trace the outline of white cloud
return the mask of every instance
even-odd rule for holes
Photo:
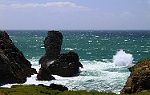
[[[0,4],[0,8],[2,7],[6,9],[0,10],[0,21],[7,23],[5,24],[3,23],[0,27],[7,28],[14,28],[18,27],[19,28],[26,29],[31,28],[29,29],[43,28],[47,29],[51,28],[58,29],[54,27],[65,27],[73,26],[73,23],[75,23],[79,20],[80,21],[82,21],[82,18],[84,18],[84,13],[87,13],[87,11],[89,8],[84,7],[71,2],[49,2],[45,3],[23,3],[25,4],[19,3],[3,4]],[[15,24],[12,23],[15,22]],[[79,24],[76,25],[79,26]]]
[[[39,4],[27,3],[29,4],[11,4],[11,7],[16,8],[24,8],[35,7],[39,7],[41,5]]]
[[[13,8],[27,8],[40,7],[62,7],[60,8],[65,7],[78,8],[85,8],[87,7],[76,5],[75,3],[69,2],[49,2],[44,4],[34,3],[20,4],[11,4],[10,6]]]
[[[65,6],[77,8],[84,8],[86,7],[76,5],[75,3],[67,2],[49,2],[45,4],[42,6],[47,7],[51,6],[64,7]]]

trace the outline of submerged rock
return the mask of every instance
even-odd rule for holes
[[[55,78],[51,76],[52,74],[61,76],[70,77],[76,75],[79,71],[79,67],[83,67],[81,63],[79,61],[79,55],[78,57],[77,53],[73,52],[69,52],[64,54],[60,54],[62,42],[63,37],[61,33],[62,32],[56,31],[48,31],[48,34],[44,41],[44,45],[46,52],[44,56],[43,55],[39,61],[39,64],[41,64],[41,69],[40,67],[39,73],[37,77],[38,80],[51,80]]]
[[[128,94],[140,92],[143,90],[150,90],[150,58],[146,59],[137,63],[137,64],[132,67],[129,68],[129,70],[131,73],[127,80],[127,81],[124,87],[121,91],[122,94]]]
[[[26,59],[21,51],[16,47],[15,46],[11,39],[10,39],[8,34],[4,31],[0,31],[0,84],[11,83],[22,83],[26,82],[26,78],[31,76],[32,74],[36,73],[36,70],[32,68],[31,69],[31,65],[30,62]]]

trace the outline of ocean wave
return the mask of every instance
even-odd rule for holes
[[[60,84],[64,85],[70,89],[68,90],[85,90],[90,91],[92,90],[110,92],[119,93],[119,92],[123,87],[130,73],[128,70],[129,65],[131,65],[133,60],[133,58],[131,54],[126,53],[122,50],[119,50],[112,58],[112,60],[108,59],[103,59],[103,61],[91,60],[80,59],[80,62],[83,64],[84,68],[80,68],[80,72],[79,76],[71,77],[61,77],[56,75],[52,75],[56,78],[56,80],[48,81],[38,81],[36,78],[37,74],[32,75],[32,76],[27,78],[27,80],[23,85],[36,84],[34,85],[43,84],[48,86],[52,83]],[[40,68],[41,67],[38,62],[38,61],[40,57],[32,57],[32,58],[28,60],[31,62],[33,68],[35,68],[38,72]],[[3,87],[10,87],[13,85],[17,85],[15,84],[7,84],[2,86]],[[65,48],[70,50],[72,48]],[[126,61],[128,60],[129,62]]]
[[[61,77],[56,75],[52,75],[56,78],[56,80],[48,81],[40,81],[36,80],[36,78],[37,74],[30,76],[32,77],[27,78],[27,80],[23,85],[33,84],[37,85],[40,84],[49,85],[52,83],[60,84],[64,85],[70,89],[68,90],[86,90],[88,91],[93,90],[109,92],[119,93],[119,92],[122,88],[124,85],[126,80],[129,75],[128,67],[124,66],[117,66],[112,62],[108,61],[110,60],[105,60],[105,62],[98,61],[94,60],[92,61],[81,59],[80,63],[81,62],[83,64],[84,68],[80,69],[81,71],[79,75],[80,76],[70,77]],[[38,63],[38,58],[34,58],[30,59],[30,60],[32,64],[32,67],[39,71],[40,67],[40,66]],[[10,87],[15,84],[7,84],[3,86],[1,87]]]

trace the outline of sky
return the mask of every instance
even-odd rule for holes
[[[33,29],[36,30],[150,30],[150,0],[0,0],[0,30],[4,29],[27,30]]]

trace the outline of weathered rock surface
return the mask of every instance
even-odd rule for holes
[[[48,31],[48,34],[44,41],[44,45],[46,52],[44,56],[43,55],[39,61],[39,64],[41,64],[42,68],[47,68],[47,64],[45,63],[51,62],[49,61],[55,60],[60,53],[61,49],[62,42],[63,38],[62,34],[58,31]]]
[[[41,69],[40,67],[39,73],[37,77],[38,80],[51,80],[55,78],[51,76],[52,74],[61,76],[70,77],[76,75],[79,71],[79,67],[83,67],[81,63],[79,61],[79,57],[76,53],[72,52],[69,52],[64,54],[60,54],[62,42],[63,37],[61,33],[58,31],[48,31],[48,36],[45,38],[44,45],[46,52],[44,56],[43,55],[39,61],[40,65],[41,63]]]
[[[36,70],[32,68],[31,69],[31,65],[30,62],[26,59],[21,51],[16,47],[15,46],[11,39],[10,39],[8,34],[4,31],[0,31],[0,84],[11,83],[22,83],[26,82],[26,78],[30,76],[35,73],[36,73]]]
[[[37,79],[40,80],[51,80],[55,79],[51,74],[50,70],[48,70],[48,63],[56,59],[59,54],[60,54],[63,37],[62,34],[58,31],[48,31],[47,37],[46,37],[44,41],[44,45],[46,52],[40,59],[39,62],[40,65],[41,63],[41,67],[37,76]]]
[[[61,76],[65,77],[69,77],[74,76],[79,72],[79,67],[82,67],[83,69],[83,65],[79,62],[79,55],[78,57],[77,53],[73,52],[68,52],[64,54],[60,54],[56,60],[48,66],[48,68],[51,72],[52,74]]]
[[[131,73],[127,80],[126,84],[122,90],[121,91],[122,95],[124,93],[128,94],[135,93],[139,92],[143,90],[150,90],[150,58],[146,59],[137,63],[137,64],[130,68],[129,69],[129,70]]]

